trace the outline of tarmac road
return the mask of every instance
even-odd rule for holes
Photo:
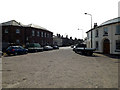
[[[74,53],[71,48],[67,47],[63,47],[65,48],[61,48],[58,50],[47,51],[36,53],[31,53],[24,55],[12,56],[6,57],[2,57],[2,68],[3,66],[2,75],[2,87],[5,88],[117,88],[118,86],[118,59],[112,58],[99,54],[94,54],[94,56],[85,56]]]

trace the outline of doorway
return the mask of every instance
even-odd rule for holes
[[[103,53],[106,54],[110,54],[110,41],[107,39],[106,38],[103,42]]]

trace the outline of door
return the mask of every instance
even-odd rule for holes
[[[110,54],[110,41],[107,39],[105,39],[103,43],[103,53],[106,54]]]

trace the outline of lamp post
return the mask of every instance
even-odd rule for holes
[[[91,49],[92,47],[92,15],[88,13],[83,13],[86,15],[90,15],[91,17]]]

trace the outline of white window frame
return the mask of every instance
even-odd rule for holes
[[[46,31],[44,34],[45,38],[46,36]]]
[[[116,25],[116,30],[115,34],[119,34],[120,36],[120,25]]]
[[[18,29],[16,29],[16,33],[19,34],[20,32],[20,30]]]
[[[37,32],[37,36],[39,37],[40,36],[40,32],[38,30]]]
[[[104,27],[103,30],[103,35],[108,35],[108,27]]]
[[[32,36],[35,36],[35,32],[36,31],[32,30]]]
[[[41,37],[45,37],[43,35],[43,32],[41,32]]]
[[[5,29],[5,33],[8,33],[8,29]]]

